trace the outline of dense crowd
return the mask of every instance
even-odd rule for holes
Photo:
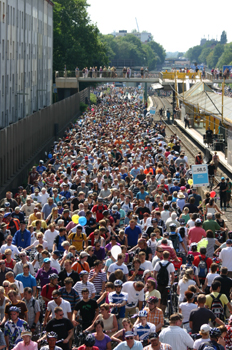
[[[15,350],[34,350],[40,347],[44,350],[67,350],[80,346],[79,350],[110,350],[114,346],[117,350],[132,349],[145,350],[230,349],[232,326],[230,291],[232,287],[232,233],[228,232],[220,209],[215,202],[215,192],[206,191],[202,197],[193,186],[191,165],[177,135],[167,138],[164,124],[155,121],[144,113],[144,107],[139,99],[140,91],[135,89],[121,89],[113,87],[103,93],[98,106],[93,106],[84,113],[83,118],[70,125],[63,138],[56,142],[45,163],[41,160],[28,174],[28,185],[19,187],[14,196],[9,190],[0,201],[0,322],[0,349]],[[217,186],[225,208],[230,202],[231,183],[222,178]],[[195,163],[200,165],[203,161],[201,153],[196,156]],[[214,174],[218,171],[212,163]]]

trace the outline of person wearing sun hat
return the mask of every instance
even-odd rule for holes
[[[32,332],[30,331],[22,331],[21,333],[21,337],[23,340],[18,343],[17,344],[12,350],[37,350],[38,348],[38,343],[31,340],[32,336]]]

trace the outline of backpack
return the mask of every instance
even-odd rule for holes
[[[210,342],[207,342],[200,345],[199,350],[219,350],[219,348],[217,344],[212,344],[211,340]]]
[[[220,320],[224,321],[224,310],[221,300],[220,302],[221,293],[218,293],[220,294],[216,297],[215,298],[213,294],[210,294],[210,296],[213,300],[212,301],[211,308],[210,308],[213,313],[214,313],[215,317],[219,318]]]
[[[198,277],[205,278],[207,274],[208,271],[206,261],[207,261],[207,257],[203,260],[200,255],[200,261],[198,267]]]
[[[157,277],[157,282],[160,287],[160,285],[167,286],[169,283],[169,274],[167,268],[169,266],[170,262],[169,262],[165,265],[164,265],[160,262],[159,261],[160,269],[158,272]]]
[[[174,249],[176,250],[179,249],[179,237],[177,233],[175,234],[171,234],[169,235],[169,239],[172,241]]]

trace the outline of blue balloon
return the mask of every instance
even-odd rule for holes
[[[79,217],[79,219],[78,223],[82,226],[86,225],[87,221],[86,217],[82,216],[83,217]]]
[[[50,159],[52,158],[52,154],[50,152],[48,155],[49,160]]]

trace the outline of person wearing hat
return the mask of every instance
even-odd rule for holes
[[[15,232],[20,229],[20,224],[19,220],[15,218],[15,219],[12,218],[12,214],[9,212],[10,213],[5,213],[4,216],[4,221],[7,225],[7,229],[10,230],[10,233],[13,237],[15,233]]]
[[[224,211],[226,211],[227,194],[228,187],[228,183],[226,182],[224,177],[221,177],[221,181],[214,187],[212,189],[213,191],[218,188],[219,188],[220,204],[221,211],[224,204]]]
[[[205,343],[210,341],[209,333],[211,329],[211,327],[207,324],[203,324],[200,328],[199,335],[200,333],[201,337],[202,338],[195,340],[193,347],[194,350],[198,350],[200,346],[201,345]]]
[[[195,226],[190,228],[188,234],[188,243],[191,244],[193,242],[197,243],[204,237],[206,237],[206,233],[204,229],[202,227],[202,220],[199,218],[198,217],[195,221]]]
[[[32,332],[30,331],[22,331],[21,333],[21,337],[23,340],[18,343],[17,344],[13,349],[14,350],[37,350],[38,348],[38,343],[31,340],[32,336]]]
[[[210,341],[202,343],[199,347],[198,350],[204,350],[202,349],[208,350],[215,349],[220,350],[224,350],[225,348],[224,346],[219,343],[219,338],[220,338],[222,334],[220,329],[215,327],[216,328],[211,328],[209,332],[210,340]]]
[[[158,306],[160,303],[160,301],[161,296],[159,292],[157,291],[155,291],[159,293],[160,297],[160,298],[156,297],[155,295],[151,296],[147,299],[147,305],[144,309],[147,313],[147,321],[154,324],[156,327],[156,332],[159,332],[162,328],[164,324],[164,317],[163,312]],[[149,283],[154,282],[152,279],[148,279],[148,281]]]
[[[125,341],[122,342],[113,349],[118,350],[128,350],[128,348],[131,349],[133,348],[133,350],[142,350],[143,348],[141,341],[135,340],[134,332],[132,331],[128,331],[126,332],[125,333]]]
[[[13,240],[12,244],[25,249],[26,248],[31,245],[31,235],[30,231],[26,229],[26,223],[27,222],[24,221],[20,222],[20,229],[17,231],[16,232],[13,238]]]
[[[24,221],[24,216],[23,212],[20,211],[20,207],[18,206],[16,207],[15,208],[15,209],[12,213],[12,218],[15,219],[15,218],[19,220],[20,222],[23,221]]]
[[[84,288],[88,288],[88,292],[89,298],[94,299],[95,297],[96,291],[95,287],[93,283],[88,281],[88,277],[89,275],[88,271],[82,270],[79,274],[81,281],[78,281],[73,287],[78,293],[81,300],[83,299],[82,292],[82,291]]]
[[[177,206],[181,211],[182,212],[185,202],[185,196],[182,191],[179,191],[177,195],[177,199],[178,198],[176,202]]]
[[[179,313],[175,313],[170,316],[169,323],[170,323],[169,327],[163,329],[160,334],[159,337],[161,343],[166,343],[170,345],[173,349],[184,350],[188,347],[189,348],[193,348],[194,341],[193,340],[189,334],[182,328],[182,322],[183,316]]]
[[[11,306],[9,309],[10,320],[7,320],[4,326],[4,332],[6,344],[6,348],[9,350],[12,350],[15,346],[16,345],[23,340],[21,333],[26,331],[31,333],[29,327],[28,323],[19,317],[20,312],[19,308],[15,306]]]
[[[173,349],[170,345],[165,343],[161,343],[159,339],[159,334],[157,332],[153,332],[149,334],[149,339],[150,345],[148,345],[143,349],[150,350],[171,350]]]
[[[72,269],[80,274],[80,272],[84,270],[85,271],[90,272],[90,268],[88,262],[87,264],[87,259],[89,255],[87,252],[83,251],[82,251],[79,256],[79,260],[78,260],[72,265]]]
[[[43,266],[37,271],[36,276],[35,275],[37,281],[40,281],[41,288],[50,282],[50,275],[55,274],[57,275],[58,273],[56,269],[51,267],[50,258],[45,258],[43,261]]]
[[[42,345],[41,350],[62,350],[62,348],[56,345],[58,337],[57,333],[53,331],[46,333],[46,338],[48,345],[43,346]]]

